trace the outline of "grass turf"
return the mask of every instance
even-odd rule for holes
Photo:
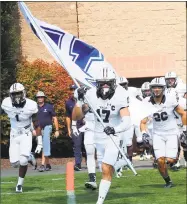
[[[168,190],[163,188],[164,182],[156,169],[152,170],[138,170],[139,176],[133,176],[132,172],[126,170],[123,174],[123,177],[119,179],[115,178],[113,179],[111,187],[106,199],[105,204],[174,204],[186,204],[186,169],[183,169],[177,172],[170,172],[170,176],[176,186]],[[24,193],[20,194],[15,194],[15,186],[18,179],[14,177],[4,178],[1,179],[1,203],[4,204],[66,204],[67,202],[65,182],[65,175],[64,174],[60,175],[53,175],[27,176],[25,180],[24,187],[23,189]],[[75,176],[75,182],[76,204],[95,204],[97,200],[98,190],[94,191],[89,190],[84,188],[84,183],[87,179],[87,173],[76,173]],[[99,184],[101,174],[97,173],[97,183]]]

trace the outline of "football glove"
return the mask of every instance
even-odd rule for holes
[[[76,126],[76,121],[72,121],[72,127],[71,125],[72,130],[72,134],[77,137],[79,136],[79,132]]]
[[[187,148],[187,132],[185,131],[183,131],[182,135],[181,133],[179,140],[180,138],[181,145],[183,148]]]
[[[113,127],[108,126],[104,128],[104,132],[108,135],[112,134],[113,136],[115,133],[115,131]]]
[[[39,154],[41,151],[43,147],[42,142],[42,136],[41,135],[37,137],[38,143],[37,141],[37,146],[35,150],[36,151],[34,152]]]
[[[81,87],[77,89],[78,99],[79,100],[84,100],[84,95],[86,94],[87,90],[87,88],[85,87]]]
[[[145,142],[145,144],[149,144],[150,136],[149,134],[145,133],[143,133],[142,136],[143,142]]]

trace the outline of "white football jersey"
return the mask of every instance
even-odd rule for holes
[[[176,88],[169,88],[165,89],[165,95],[169,95],[168,94],[172,96],[173,97],[175,97],[178,101],[179,98],[178,93]]]
[[[116,126],[121,122],[120,109],[123,108],[128,107],[129,105],[129,98],[128,93],[123,87],[119,86],[117,86],[115,90],[115,92],[113,96],[109,101],[109,99],[103,100],[102,99],[97,97],[96,92],[96,88],[94,87],[87,91],[86,96],[96,112],[99,114],[104,124],[107,126],[115,127]],[[95,116],[95,132],[103,132],[103,127],[97,118]]]
[[[129,96],[132,97],[142,96],[141,95],[141,89],[140,88],[132,87],[128,87]]]
[[[158,110],[152,114],[151,117],[153,120],[153,133],[155,133],[161,135],[174,134],[178,134],[178,128],[175,117],[174,112],[174,110],[178,105],[179,104],[175,97],[171,96],[173,95],[167,94],[168,95],[164,95],[162,100],[161,104],[156,104],[151,96],[149,102]]]
[[[185,110],[186,110],[186,99],[180,96],[179,92],[178,94],[177,86],[176,88],[172,88],[166,89],[166,95],[170,95],[170,97],[176,98],[176,99],[181,107]],[[182,130],[183,125],[182,122],[181,117],[178,113],[174,111],[175,118],[179,129],[179,132],[183,132],[183,128]]]
[[[32,120],[31,116],[36,113],[38,112],[38,110],[37,103],[34,101],[30,99],[26,98],[26,103],[24,107],[22,108],[17,108],[12,105],[12,102],[10,97],[8,97],[3,100],[1,107],[7,114],[10,120],[11,128],[11,129],[16,131],[17,130],[26,126],[30,125],[32,121]]]

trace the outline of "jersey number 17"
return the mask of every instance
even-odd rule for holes
[[[105,123],[109,123],[110,110],[103,110],[102,108],[102,112],[100,109],[97,109],[98,116],[99,115],[102,119],[101,114],[105,116],[104,117],[103,122]],[[99,120],[98,119],[98,121],[99,121]]]

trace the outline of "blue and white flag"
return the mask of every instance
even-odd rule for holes
[[[104,58],[103,54],[98,50],[92,46],[87,44],[69,33],[56,26],[48,24],[35,18],[27,7],[24,2],[18,2],[20,9],[26,20],[29,25],[34,33],[44,44],[55,59],[67,72],[71,77],[75,79],[81,84],[91,87],[95,86],[95,74],[97,69],[103,64],[112,67]],[[136,100],[135,98],[130,107],[131,118],[134,123],[139,124],[140,120],[150,114],[153,110],[147,110],[147,106],[142,106],[144,105]]]
[[[92,46],[87,44],[69,33],[56,26],[48,24],[35,18],[27,7],[24,2],[19,2],[19,7],[27,22],[30,26],[35,35],[42,41],[52,55],[61,66],[68,72],[70,76],[74,78],[79,82],[90,87],[95,85],[94,81],[94,77],[95,69],[99,68],[103,64],[109,64],[104,58],[103,54],[98,50]]]

